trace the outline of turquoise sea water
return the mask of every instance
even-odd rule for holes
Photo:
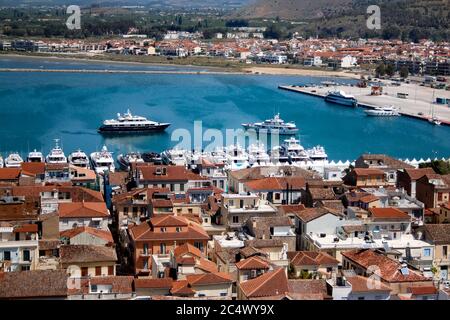
[[[28,151],[36,148],[47,154],[55,138],[60,138],[66,154],[78,148],[90,152],[100,149],[103,144],[116,153],[132,151],[161,151],[176,145],[171,140],[171,133],[178,128],[185,128],[192,131],[194,121],[203,120],[203,129],[214,128],[222,130],[240,128],[241,123],[267,119],[277,110],[286,121],[295,121],[300,130],[301,143],[307,148],[319,144],[325,147],[331,160],[352,160],[363,152],[384,153],[403,158],[450,157],[450,127],[435,127],[428,123],[404,117],[394,118],[378,118],[365,116],[362,109],[354,109],[326,103],[322,99],[279,90],[277,86],[281,84],[304,84],[325,80],[308,77],[241,75],[174,75],[46,73],[0,73],[0,153],[4,156],[11,151],[19,151],[25,157]],[[134,113],[159,121],[173,123],[165,133],[150,135],[107,138],[101,136],[96,131],[104,119],[115,118],[117,112],[124,112],[128,107]],[[0,57],[0,68],[107,69],[188,70],[193,68],[164,66],[146,66],[100,63],[48,61],[37,59]]]

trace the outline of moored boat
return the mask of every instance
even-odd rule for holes
[[[325,98],[325,101],[329,102],[346,106],[357,107],[358,103],[356,99],[353,95],[346,94],[345,92],[341,90],[342,91],[333,91],[328,93]]]
[[[87,154],[80,149],[78,149],[78,150],[71,153],[68,158],[70,164],[71,164],[78,167],[87,168],[89,169],[90,167],[90,162],[88,157]]]
[[[55,146],[46,157],[46,162],[52,164],[56,164],[67,163],[67,159],[62,149],[59,145],[59,139],[55,139]]]
[[[295,134],[299,131],[294,122],[286,122],[280,118],[280,114],[278,112],[272,119],[268,119],[262,122],[250,123],[243,123],[242,126],[247,130],[252,129],[256,131],[256,133],[264,133],[284,135],[291,135]]]
[[[369,116],[378,116],[383,117],[396,116],[400,116],[398,109],[393,106],[386,106],[382,107],[377,107],[373,109],[364,110],[365,114]]]
[[[17,153],[11,153],[4,161],[4,166],[7,168],[17,168],[21,167],[21,164],[23,161],[22,157]]]
[[[37,151],[35,148],[34,151],[30,152],[29,153],[27,157],[27,162],[45,162],[45,159],[42,153],[43,152]]]
[[[113,157],[111,152],[109,152],[106,146],[103,146],[100,152],[94,152],[90,154],[92,166],[95,169],[96,173],[102,174],[106,171],[114,172],[115,170],[115,166]]]
[[[121,167],[128,170],[132,163],[144,163],[144,161],[140,153],[136,152],[132,152],[127,154],[122,154],[118,155],[117,159]]]

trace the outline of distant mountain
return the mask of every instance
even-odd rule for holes
[[[242,9],[239,13],[239,16],[249,18],[272,18],[279,17],[285,19],[294,19],[319,18],[329,14],[338,12],[350,7],[353,1],[354,0],[257,0],[256,2],[247,7]]]
[[[95,4],[117,6],[147,6],[159,8],[203,8],[207,7],[218,8],[235,8],[247,5],[255,0],[0,0],[0,6],[21,6],[25,5],[29,6],[46,5],[50,6],[53,5],[81,5],[85,6]]]

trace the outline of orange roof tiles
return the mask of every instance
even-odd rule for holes
[[[60,218],[75,218],[84,217],[88,218],[93,217],[109,217],[110,215],[105,203],[103,202],[73,202],[69,203],[60,203],[58,210]]]
[[[250,270],[261,269],[268,270],[270,267],[269,263],[261,258],[257,256],[253,256],[246,259],[240,261],[236,263],[236,265],[237,269],[242,270]]]
[[[392,220],[410,220],[411,218],[408,214],[396,208],[370,208],[368,209],[371,215],[374,220],[387,220],[385,219]]]
[[[267,297],[280,295],[286,294],[289,290],[288,282],[287,277],[285,273],[284,268],[280,268],[271,272],[267,272],[260,276],[256,278],[239,283],[240,288],[246,297],[249,298]]]
[[[85,227],[79,227],[71,229],[70,229],[60,232],[60,237],[63,237],[72,238],[82,233],[87,233],[111,243],[114,242],[113,239],[111,232],[109,230],[105,230],[88,227],[84,226]]]
[[[0,180],[15,180],[19,178],[21,171],[21,169],[17,168],[0,168]]]
[[[288,252],[287,255],[290,262],[292,264],[295,266],[307,266],[305,265],[313,266],[328,265],[332,265],[337,266],[340,262],[334,258],[330,255],[326,253],[322,252],[304,251],[298,251],[296,252]]]

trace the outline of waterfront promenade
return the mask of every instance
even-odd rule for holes
[[[382,106],[392,105],[400,109],[400,114],[424,120],[428,120],[431,116],[432,107],[434,110],[434,114],[443,124],[450,125],[450,108],[448,104],[438,104],[434,103],[437,97],[450,100],[450,91],[441,90],[420,86],[416,84],[403,84],[402,82],[401,86],[394,86],[386,84],[383,88],[383,95],[371,95],[371,87],[363,88],[342,85],[326,87],[327,86],[314,86],[304,87],[289,85],[282,85],[278,87],[281,89],[319,97],[324,98],[329,91],[341,90],[348,94],[354,95],[358,102],[360,107],[372,108]],[[407,94],[407,99],[397,97],[397,93],[402,93]]]

